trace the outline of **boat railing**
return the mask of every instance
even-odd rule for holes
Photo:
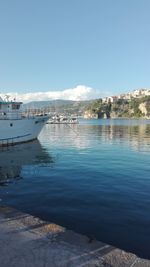
[[[47,114],[45,111],[46,110],[38,109],[26,109],[28,110],[24,110],[22,113],[23,118],[24,117],[33,118],[39,116],[43,116]]]
[[[11,120],[16,119],[14,120],[19,119],[17,120],[25,118],[32,119],[38,116],[43,116],[47,114],[43,113],[36,113],[24,111],[22,112],[16,112],[18,113],[10,112],[6,112],[8,113],[2,112],[0,114],[0,120]]]

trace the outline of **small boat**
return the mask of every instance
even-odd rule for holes
[[[61,115],[56,115],[52,117],[47,121],[47,124],[75,124],[79,123],[77,119],[78,118],[72,117],[68,117]]]
[[[47,121],[49,117],[47,114],[38,114],[38,115],[22,112],[21,109],[22,102],[18,102],[14,100],[10,102],[8,98],[5,100],[0,97],[0,146],[13,145],[19,143],[27,142],[33,140],[37,138],[44,125]]]

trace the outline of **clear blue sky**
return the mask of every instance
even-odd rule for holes
[[[73,88],[80,84],[104,91],[106,90],[115,94],[120,92],[129,91],[141,87],[146,88],[150,88],[150,0],[40,0],[0,0],[0,92],[14,91],[23,92],[30,92],[53,90],[63,90],[67,88]]]

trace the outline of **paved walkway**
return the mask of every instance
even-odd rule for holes
[[[130,253],[127,253],[123,251],[106,244],[96,241],[89,240],[87,237],[73,232],[57,225],[43,221],[28,214],[20,212],[8,207],[0,207],[0,267],[150,267],[150,261],[141,259]]]

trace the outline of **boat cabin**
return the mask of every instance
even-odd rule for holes
[[[10,101],[6,101],[1,98],[0,99],[0,119],[19,119],[21,118],[21,114],[20,109],[22,102]]]

